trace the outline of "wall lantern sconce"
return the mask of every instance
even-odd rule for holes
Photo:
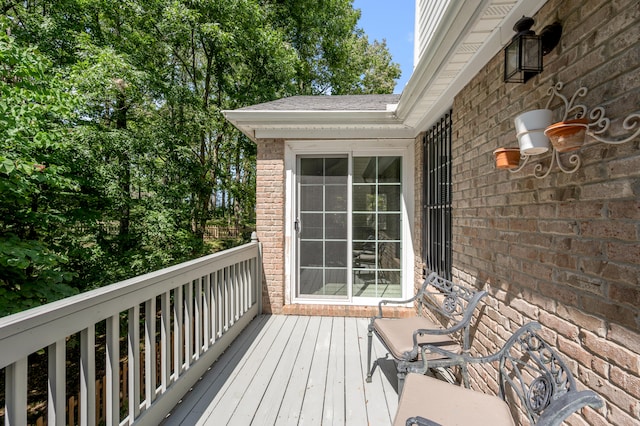
[[[517,83],[525,83],[532,77],[542,72],[543,68],[543,64],[542,57],[552,51],[558,43],[562,32],[562,25],[556,22],[545,27],[538,36],[531,28],[535,22],[533,18],[524,16],[517,21],[513,28],[516,34],[504,49],[505,56],[504,65],[504,82]]]

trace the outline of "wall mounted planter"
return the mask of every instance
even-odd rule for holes
[[[552,111],[549,109],[539,109],[526,112],[516,117],[514,121],[520,149],[522,155],[537,155],[545,153],[549,150],[549,139],[544,133],[545,129],[552,123]]]
[[[494,151],[494,154],[496,163],[496,167],[500,169],[513,169],[518,167],[520,159],[521,153],[520,148],[499,148]]]
[[[533,175],[537,178],[543,178],[549,175],[555,162],[562,173],[575,173],[581,165],[581,160],[576,152],[588,138],[607,144],[621,144],[632,140],[640,136],[640,111],[633,112],[622,120],[622,128],[632,133],[626,136],[620,136],[614,139],[607,137],[611,123],[611,119],[606,117],[604,107],[598,106],[589,111],[586,105],[575,103],[579,97],[584,97],[588,92],[587,87],[580,87],[570,99],[561,94],[564,84],[560,81],[549,88],[548,93],[549,99],[546,105],[547,110],[557,96],[563,103],[564,111],[561,122],[549,125],[545,129],[545,133],[553,144],[553,150],[551,154],[551,160],[546,166],[542,161],[534,166]],[[524,168],[533,154],[522,152],[522,161],[518,168],[509,168],[509,172],[518,172]],[[564,163],[560,154],[565,152],[572,152],[568,158],[568,165]],[[522,132],[516,123],[516,130],[518,134]],[[574,119],[567,119],[570,115]]]
[[[586,137],[586,131],[588,127],[588,120],[584,118],[564,121],[551,125],[545,129],[544,133],[550,140],[556,151],[562,153],[577,150],[584,144]]]

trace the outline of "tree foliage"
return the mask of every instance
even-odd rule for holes
[[[2,146],[0,153],[0,256],[0,312],[24,309],[43,302],[73,294],[74,290],[69,283],[74,274],[65,267],[68,260],[64,249],[56,239],[55,229],[64,225],[66,218],[61,206],[79,189],[66,164],[69,147],[68,138],[73,108],[73,101],[62,89],[60,80],[51,71],[49,62],[33,48],[20,47],[3,31],[0,35],[0,139]]]
[[[254,221],[256,146],[224,120],[221,111],[297,94],[343,94],[390,93],[400,73],[383,42],[371,41],[357,25],[359,13],[349,0],[57,0],[0,1],[5,18],[0,29],[0,197],[0,315],[192,258],[217,249],[202,239],[206,224],[213,222],[240,226]]]

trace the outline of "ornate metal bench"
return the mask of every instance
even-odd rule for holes
[[[371,382],[372,375],[379,361],[375,360],[372,365],[371,355],[372,351],[372,338],[374,333],[396,362],[398,378],[398,394],[401,395],[405,377],[408,372],[426,373],[428,369],[441,369],[451,366],[451,360],[438,354],[428,354],[429,361],[428,368],[422,360],[420,346],[426,344],[435,345],[456,353],[466,353],[470,348],[470,325],[476,305],[487,293],[456,284],[433,273],[427,277],[418,293],[410,299],[401,301],[380,300],[378,315],[372,318],[368,328],[368,360],[366,364],[370,367],[366,382]],[[393,304],[404,304],[416,301],[418,315],[410,318],[384,318],[382,311],[384,305]],[[445,327],[421,315],[424,308],[439,316],[443,320]],[[469,387],[466,365],[460,365],[464,386]]]
[[[540,426],[558,425],[571,414],[585,406],[600,408],[603,404],[602,399],[592,390],[578,391],[572,373],[555,350],[536,333],[541,326],[533,321],[519,329],[496,354],[483,357],[472,357],[467,354],[456,354],[434,346],[423,346],[423,359],[428,359],[429,354],[436,353],[451,359],[455,365],[499,362],[499,396],[490,395],[453,385],[431,377],[415,374],[408,374],[393,426],[409,425],[432,426],[455,424],[489,425],[493,426],[523,424],[517,411],[523,412],[530,424]]]

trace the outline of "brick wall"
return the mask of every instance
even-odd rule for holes
[[[263,313],[280,313],[284,304],[284,226],[285,190],[284,159],[284,144],[282,140],[259,140],[257,145],[257,163],[256,184],[258,189],[256,196],[256,231],[263,248]]]
[[[493,149],[504,146],[517,146],[513,118],[526,110],[546,107],[548,88],[557,81],[565,82],[564,94],[570,97],[580,85],[588,87],[590,93],[581,101],[590,108],[602,104],[613,121],[612,130],[623,133],[621,119],[640,108],[640,1],[604,0],[551,0],[535,15],[537,32],[557,19],[564,25],[560,46],[544,58],[544,72],[524,85],[502,83],[502,53],[498,54],[455,98],[453,132],[453,242],[455,279],[489,290],[490,296],[475,331],[474,350],[484,354],[496,350],[524,321],[537,320],[543,325],[547,339],[569,358],[581,386],[592,388],[606,400],[606,407],[598,412],[585,408],[581,416],[573,415],[568,423],[573,425],[638,424],[640,411],[640,138],[621,145],[606,145],[592,140],[579,152],[583,165],[575,174],[560,173],[556,166],[545,179],[532,177],[533,165],[518,173],[496,170],[493,164]],[[474,373],[473,387],[497,392],[497,384],[490,380],[497,372],[487,370]],[[560,118],[560,103],[554,103],[556,119]]]

